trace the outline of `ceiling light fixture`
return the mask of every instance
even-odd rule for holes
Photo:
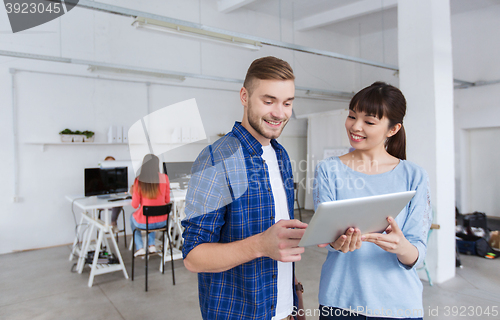
[[[330,92],[324,91],[306,90],[306,95],[312,97],[323,98],[336,99],[340,99],[349,100],[355,95],[350,93],[344,92]]]
[[[118,68],[105,66],[89,65],[88,70],[91,72],[116,75],[121,74],[139,76],[153,77],[176,82],[183,82],[186,78],[186,77],[178,75],[171,74],[158,72],[145,71],[137,70],[122,68]]]
[[[200,29],[157,20],[141,17],[137,17],[131,25],[139,29],[144,29],[175,34],[178,35],[194,38],[200,40],[205,40],[244,48],[256,51],[261,49],[262,45],[261,42],[243,38],[230,36],[225,34]]]

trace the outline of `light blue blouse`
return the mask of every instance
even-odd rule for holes
[[[338,157],[331,157],[319,163],[316,168],[313,194],[315,209],[322,202],[385,194],[405,191],[416,190],[415,196],[395,219],[405,236],[418,250],[420,256],[413,267],[409,267],[399,262],[396,255],[385,251],[373,243],[363,242],[361,249],[346,253],[338,252],[329,246],[327,258],[322,268],[319,295],[319,301],[321,305],[353,310],[368,316],[403,318],[416,318],[423,317],[422,292],[422,285],[415,268],[425,258],[426,250],[427,234],[432,221],[432,215],[428,176],[424,169],[411,162],[403,160],[392,170],[381,174],[369,175],[354,170],[342,163]]]

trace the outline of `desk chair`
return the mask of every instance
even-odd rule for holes
[[[297,204],[298,209],[299,213],[300,221],[302,221],[302,218],[300,206],[298,199],[299,193],[299,184],[296,182],[294,182],[294,190],[296,191],[295,194],[295,201]]]
[[[126,221],[125,212],[122,206],[120,213],[118,214],[121,214],[123,219],[123,229],[119,229],[117,233],[116,234],[116,238],[117,244],[119,241],[118,234],[120,233],[124,233],[124,237],[125,247],[127,247],[126,230]],[[101,216],[101,212],[105,209],[99,209],[98,212],[98,217],[100,220]],[[109,210],[111,213],[111,208]]]
[[[429,283],[430,286],[433,286],[433,283],[428,269],[426,263],[425,258],[421,266],[417,268],[417,271],[424,270],[425,270]],[[428,233],[427,244],[428,246],[429,242],[430,236],[433,230],[441,229],[439,224],[432,224]]]
[[[165,235],[170,236],[168,233],[169,227],[169,219],[167,218],[165,226],[160,228],[153,229],[149,229],[149,217],[154,216],[158,216],[167,215],[171,213],[172,204],[168,204],[161,206],[143,206],[143,214],[146,218],[146,229],[135,229],[133,233],[132,240],[132,275],[131,280],[134,281],[134,264],[135,258],[134,254],[136,250],[135,249],[135,232],[145,231],[146,235],[145,252],[146,252],[145,259],[145,291],[148,292],[148,267],[149,249],[148,236],[150,232],[162,232],[162,241],[161,260],[162,266],[164,265],[165,247]],[[168,240],[171,256],[171,267],[172,271],[173,285],[175,285],[174,263],[173,256],[172,247],[172,243],[171,239]],[[164,268],[162,268],[162,274],[164,274]]]

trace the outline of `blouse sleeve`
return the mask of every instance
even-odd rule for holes
[[[313,187],[313,195],[314,205],[315,211],[321,202],[326,202],[331,201],[335,201],[336,199],[335,191],[333,189],[335,187],[331,180],[331,176],[334,175],[333,168],[329,165],[330,161],[321,161],[317,166],[315,172],[315,177]],[[331,252],[339,252],[329,245],[328,244],[327,250]]]
[[[418,251],[418,258],[416,262],[413,266],[408,266],[399,262],[400,266],[408,270],[409,270],[419,265],[425,259],[427,247],[427,238],[433,217],[431,203],[429,181],[427,173],[421,168],[421,172],[414,177],[413,185],[411,189],[417,191],[414,197],[410,202],[407,217],[401,230],[408,241],[416,247]]]
[[[132,207],[136,209],[138,208],[140,203],[141,203],[142,197],[140,193],[139,194],[139,189],[138,180],[136,179],[135,178],[134,185],[132,199],[132,204],[131,202]]]
[[[328,167],[328,161],[321,161],[317,166],[315,172],[315,176],[313,186],[313,193],[314,209],[316,210],[320,203],[325,202],[331,201],[335,201],[336,199],[332,186],[329,179],[330,173]]]

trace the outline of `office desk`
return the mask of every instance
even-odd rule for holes
[[[171,239],[173,247],[173,259],[175,260],[182,259],[182,255],[181,248],[183,244],[183,240],[182,235],[183,229],[181,225],[181,221],[185,215],[184,211],[185,207],[185,200],[187,189],[171,189],[171,200],[173,204],[171,217],[170,215],[169,220],[170,229],[169,235]],[[164,262],[170,261],[171,257],[169,251],[165,250]]]
[[[85,265],[85,260],[88,252],[93,249],[95,251],[89,279],[88,286],[92,287],[94,276],[101,274],[118,271],[123,271],[125,278],[129,278],[115,238],[110,225],[109,208],[126,206],[131,204],[131,199],[110,202],[106,199],[94,197],[84,197],[80,195],[73,196],[66,196],[66,199],[70,201],[82,210],[82,215],[77,230],[77,235],[74,241],[72,251],[69,258],[70,262],[76,255],[78,258],[77,267],[77,271],[81,274]],[[108,250],[111,249],[106,234],[112,240],[113,246],[120,264],[97,264],[102,242],[104,242]],[[78,235],[82,230],[82,228],[85,223],[89,226],[84,229],[81,249],[78,247]],[[104,209],[104,220],[98,219],[97,213],[99,209]],[[95,244],[91,244],[94,230],[98,230],[98,235]]]

